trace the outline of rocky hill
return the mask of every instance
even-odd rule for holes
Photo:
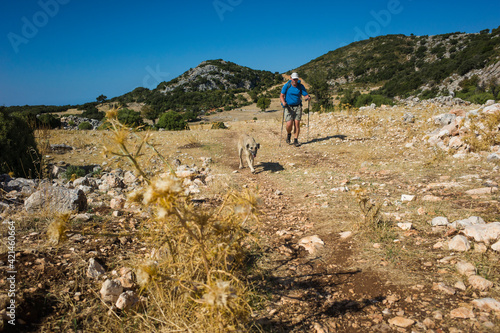
[[[256,70],[219,59],[217,60],[209,60],[201,62],[198,66],[187,71],[178,77],[168,82],[163,82],[158,85],[157,90],[167,93],[179,88],[186,92],[197,91],[241,89],[248,90],[255,88],[256,86],[269,85],[273,84],[277,79],[281,82],[281,76],[268,71]]]
[[[377,93],[389,97],[415,95],[431,90],[433,94],[427,93],[423,96],[432,97],[441,94],[447,95],[464,88],[460,86],[461,82],[474,76],[478,76],[477,86],[487,89],[494,85],[498,94],[498,78],[500,74],[500,27],[489,32],[489,29],[470,34],[458,32],[432,36],[423,36],[387,35],[360,41],[329,52],[295,69],[305,78],[319,76],[328,83],[329,87],[338,91],[350,87],[379,88]]]

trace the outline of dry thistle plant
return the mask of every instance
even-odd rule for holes
[[[52,221],[49,225],[47,231],[47,235],[49,243],[53,245],[57,245],[65,240],[66,236],[67,225],[71,215],[69,212],[65,214],[58,214],[54,216]]]
[[[363,188],[357,188],[352,192],[355,197],[363,215],[363,220],[365,224],[370,225],[375,225],[380,223],[381,219],[380,215],[380,211],[382,204],[376,202],[368,196],[368,191]]]
[[[364,116],[361,120],[361,127],[362,127],[366,137],[371,139],[374,135],[375,130],[378,124],[378,122],[374,115],[367,115],[369,116]]]
[[[392,241],[394,234],[390,222],[382,219],[381,212],[382,202],[378,202],[370,198],[368,190],[363,188],[359,188],[350,192],[354,195],[362,213],[363,221],[360,226],[366,235],[371,239],[378,242],[381,241]]]
[[[184,185],[183,179],[177,177],[172,169],[168,172],[151,177],[142,170],[138,158],[144,145],[155,150],[147,141],[148,133],[144,137],[133,154],[127,146],[127,140],[130,130],[116,120],[117,109],[111,109],[107,114],[114,137],[115,148],[106,148],[111,154],[128,159],[141,175],[147,184],[144,188],[129,193],[128,200],[142,204],[145,210],[152,212],[152,217],[144,223],[140,236],[152,250],[152,256],[136,264],[137,283],[142,286],[143,294],[148,298],[147,313],[138,315],[130,324],[140,322],[144,329],[167,330],[175,330],[181,327],[189,331],[223,331],[244,330],[248,325],[251,309],[248,303],[250,296],[249,288],[239,278],[244,263],[246,248],[250,246],[253,239],[250,229],[257,220],[258,197],[249,191],[240,193],[230,192],[224,197],[220,205],[216,207],[202,209],[194,204],[188,187]],[[167,165],[166,158],[160,158]]]
[[[480,117],[478,116],[471,117],[469,132],[464,138],[464,142],[468,144],[472,151],[489,151],[491,146],[495,145],[500,143],[500,112],[496,112],[491,114],[487,114]]]

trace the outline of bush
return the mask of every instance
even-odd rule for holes
[[[118,111],[118,120],[124,125],[131,127],[137,127],[143,125],[143,119],[141,116],[140,112],[136,112],[130,109],[125,108]]]
[[[88,122],[83,122],[79,124],[78,129],[83,130],[91,130],[93,128],[91,124]]]
[[[225,129],[229,128],[225,126],[224,122],[215,122],[213,123],[212,124],[211,130],[212,129]]]
[[[38,116],[37,120],[40,127],[52,129],[61,127],[61,120],[57,117],[56,117],[51,114],[49,114],[45,113]]]
[[[91,119],[101,120],[105,118],[105,112],[101,111],[98,111],[97,109],[94,111],[84,111],[81,115],[81,117]]]
[[[33,131],[28,125],[25,120],[7,113],[5,109],[0,107],[0,173],[7,173],[11,172],[16,176],[21,176],[33,178],[39,168],[39,164],[37,160],[39,153],[37,149]]]
[[[81,167],[73,166],[70,165],[66,170],[64,174],[63,175],[66,180],[68,180],[80,178],[85,176],[86,175],[86,171],[82,168]]]
[[[172,111],[169,111],[161,115],[156,126],[159,128],[163,128],[167,130],[181,130],[188,129],[188,126],[186,121],[182,115],[176,112]]]

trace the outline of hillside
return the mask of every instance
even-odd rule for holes
[[[378,94],[388,97],[406,97],[411,95],[429,98],[439,94],[446,95],[469,88],[470,82],[460,83],[477,75],[474,87],[482,88],[483,92],[490,92],[497,98],[500,73],[500,27],[491,31],[485,29],[479,33],[467,34],[458,32],[432,36],[421,36],[389,35],[363,40],[329,52],[295,69],[307,80],[327,82],[330,92],[341,92],[346,89],[359,89],[375,88],[374,94]]]
[[[256,70],[219,59],[204,61],[194,68],[190,69],[178,77],[168,82],[162,82],[153,90],[140,87],[127,94],[115,98],[110,101],[119,101],[123,103],[138,102],[143,102],[150,105],[160,112],[171,110],[181,111],[186,110],[209,110],[219,108],[232,109],[250,104],[256,100],[258,94],[278,83],[282,83],[282,76],[277,73],[272,73],[268,71]],[[251,101],[240,94],[245,92],[250,93]]]

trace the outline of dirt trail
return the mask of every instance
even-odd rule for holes
[[[251,174],[248,167],[232,175],[232,179],[241,186],[257,189],[262,199],[262,257],[256,258],[254,282],[258,291],[268,297],[265,307],[258,312],[257,321],[269,332],[424,332],[435,328],[439,332],[495,332],[497,317],[481,317],[481,322],[451,316],[450,312],[468,304],[480,295],[472,290],[455,290],[452,295],[439,289],[438,284],[452,285],[463,278],[456,274],[453,264],[458,260],[455,254],[440,250],[433,250],[433,245],[454,236],[444,229],[430,230],[428,220],[446,209],[450,217],[465,218],[471,215],[480,215],[489,220],[495,219],[495,200],[489,202],[490,206],[470,205],[476,208],[456,210],[456,200],[461,200],[463,190],[443,189],[430,191],[446,199],[434,205],[420,201],[402,206],[398,201],[402,194],[415,193],[422,182],[432,183],[451,177],[442,175],[443,167],[458,180],[472,172],[482,173],[481,178],[492,178],[490,167],[461,165],[457,170],[452,162],[429,163],[426,149],[402,151],[406,137],[404,128],[387,128],[374,134],[363,128],[363,118],[351,117],[346,124],[343,117],[332,118],[331,125],[320,128],[315,117],[308,141],[306,127],[302,128],[301,136],[302,146],[297,148],[279,141],[280,121],[247,121],[243,124],[230,123],[230,133],[248,132],[263,146],[257,157],[256,174]],[[365,234],[362,214],[351,189],[368,188],[374,197],[387,203],[383,210],[390,227],[371,234]],[[218,138],[226,153],[225,157],[215,161],[234,171],[238,168],[237,155],[228,158],[235,144],[234,135],[224,134]],[[303,237],[318,235],[324,245],[311,255],[298,243]],[[412,324],[405,328],[388,324],[394,317],[412,320]],[[414,229],[407,231],[398,230],[395,221],[413,221]],[[352,236],[342,239],[340,234],[352,230]],[[351,190],[346,193],[342,189],[346,184]],[[417,214],[417,207],[424,212]]]
[[[269,148],[257,157],[256,174],[251,174],[248,168],[239,171],[235,176],[239,185],[257,188],[262,199],[261,220],[263,226],[261,230],[263,256],[256,261],[256,268],[260,273],[253,278],[260,293],[270,295],[265,309],[259,312],[258,322],[267,330],[275,332],[303,332],[314,331],[314,327],[345,332],[361,332],[372,326],[373,308],[381,306],[383,300],[400,289],[392,284],[387,278],[370,269],[361,269],[356,260],[359,250],[352,239],[341,239],[339,234],[345,230],[331,219],[330,213],[316,206],[310,209],[304,202],[310,193],[310,187],[302,183],[310,181],[305,177],[283,181],[280,172],[292,168],[293,160],[306,166],[321,163],[331,163],[321,152],[322,148],[307,142],[298,148],[286,144],[276,145],[277,129],[248,125],[254,137],[263,139],[261,145]],[[308,253],[298,242],[301,238],[317,235],[326,245],[313,254]],[[226,135],[222,142],[227,151],[231,151],[235,141],[235,135]],[[236,159],[225,159],[222,163],[235,170],[239,167]],[[353,328],[353,315],[359,318]]]

